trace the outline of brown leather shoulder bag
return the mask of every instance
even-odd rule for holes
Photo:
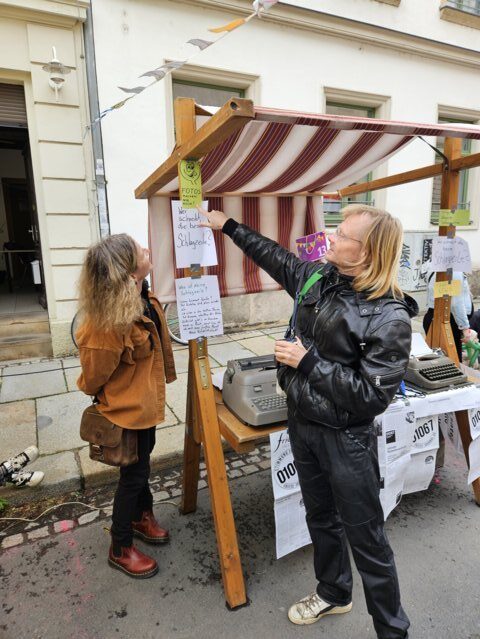
[[[96,405],[92,404],[85,409],[82,415],[80,430],[80,437],[90,444],[90,459],[112,466],[121,467],[133,464],[138,461],[137,442],[137,431],[120,427],[112,423],[97,410]]]

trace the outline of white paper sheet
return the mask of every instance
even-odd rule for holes
[[[469,454],[470,466],[468,478],[468,483],[470,484],[476,479],[480,478],[480,437],[476,437],[471,443],[469,447]]]
[[[410,352],[411,356],[420,357],[424,355],[433,353],[432,349],[429,347],[424,338],[420,333],[413,332],[412,335],[411,350]]]
[[[437,449],[430,449],[412,455],[406,469],[404,481],[403,494],[408,494],[428,489],[434,475]]]
[[[274,496],[275,500],[281,499],[286,496],[300,491],[300,487],[297,473],[293,458],[288,431],[284,430],[270,434],[271,460],[271,471]]]
[[[410,462],[410,454],[406,454],[388,463],[384,471],[384,487],[380,492],[380,500],[382,504],[385,520],[393,509],[400,503],[403,493],[405,476],[407,468]]]
[[[218,281],[217,276],[211,275],[195,279],[189,278],[182,278],[175,280],[177,304],[180,332],[182,339],[187,340],[203,337],[223,335],[223,322]]]
[[[439,447],[439,433],[438,416],[431,416],[422,418],[416,420],[412,446],[412,454],[417,454],[424,451],[433,450]]]
[[[305,518],[305,510],[301,493],[297,492],[276,501],[274,506],[276,530],[276,554],[278,559],[302,547],[311,543],[311,540]]]
[[[221,372],[217,372],[212,374],[212,382],[214,386],[220,390],[224,389],[223,388],[224,373],[223,371]]]
[[[456,419],[455,413],[444,413],[438,415],[439,426],[446,440],[450,442],[455,450],[460,455],[464,456],[464,451]]]
[[[171,204],[172,209],[173,233],[176,261],[177,268],[188,268],[193,264],[199,264],[202,266],[212,266],[218,264],[213,230],[198,226],[202,220],[199,212],[195,209],[183,209],[181,201],[173,201]],[[201,203],[203,208],[208,210],[208,200]]]
[[[437,236],[433,238],[432,247],[432,252],[430,270],[437,272],[443,272],[450,268],[454,271],[462,271],[468,273],[472,272],[471,258],[468,243],[460,237],[450,238]]]
[[[472,441],[480,436],[480,407],[476,407],[469,410],[469,416],[470,430]]]
[[[412,447],[414,430],[416,425],[415,414],[410,406],[404,406],[397,410],[385,413],[383,417],[383,427],[384,433],[386,454],[385,458],[387,467],[396,460],[406,455],[409,455]]]

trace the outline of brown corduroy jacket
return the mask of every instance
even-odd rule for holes
[[[176,380],[174,359],[164,313],[157,299],[150,295],[150,300],[160,319],[161,330],[160,337],[153,321],[144,316],[123,333],[116,331],[101,332],[89,323],[82,325],[77,334],[82,372],[77,382],[78,388],[88,395],[96,396],[99,402],[97,408],[108,420],[122,427],[132,429],[145,429],[162,422],[165,417],[165,384]]]

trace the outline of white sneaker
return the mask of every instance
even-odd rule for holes
[[[7,473],[16,473],[20,471],[29,463],[35,461],[38,457],[39,452],[37,446],[30,446],[20,453],[14,457],[13,457],[1,463],[5,469]]]
[[[321,599],[316,592],[299,601],[290,607],[288,613],[288,617],[291,622],[298,625],[304,625],[313,624],[324,616],[332,614],[341,614],[349,612],[352,608],[352,603],[342,606],[335,606],[328,603]]]
[[[35,471],[31,472],[24,471],[17,473],[13,473],[8,481],[16,487],[32,487],[36,486],[42,482],[44,478],[44,473],[41,471]]]

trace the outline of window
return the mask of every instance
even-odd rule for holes
[[[187,97],[194,98],[197,104],[205,106],[213,106],[220,107],[232,97],[245,97],[245,90],[241,88],[233,88],[233,87],[199,83],[185,80],[173,79],[172,87],[173,91],[173,99],[180,97]]]
[[[447,0],[447,5],[465,12],[472,13],[480,16],[480,0]]]
[[[432,201],[430,222],[433,224],[438,224],[438,219],[440,207],[442,175],[433,177]],[[457,208],[462,209],[470,209],[469,192],[469,170],[462,170],[460,174],[458,201]],[[472,140],[462,139],[462,156],[470,155],[472,151]],[[459,118],[451,118],[439,117],[439,123],[454,123],[472,124],[472,122],[458,119]],[[436,146],[442,153],[444,148],[444,137],[437,138]],[[437,153],[435,156],[435,163],[442,163],[443,159]]]
[[[480,29],[480,0],[443,0],[440,7],[440,15],[441,19],[469,27]]]
[[[365,203],[369,205],[375,205],[371,193],[364,193],[343,198],[340,200],[324,199],[324,206],[325,222],[327,226],[335,226],[341,222],[340,210],[350,203]],[[334,115],[375,118],[377,110],[373,107],[345,104],[327,101],[326,106],[326,113]],[[372,173],[370,173],[356,183],[360,183],[372,180]]]

